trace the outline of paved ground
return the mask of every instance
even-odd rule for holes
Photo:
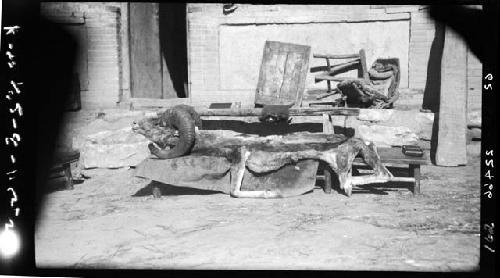
[[[92,177],[70,191],[48,192],[36,233],[36,259],[38,267],[111,268],[167,268],[306,269],[442,271],[475,270],[479,263],[479,213],[480,207],[479,158],[479,144],[468,145],[469,157],[468,167],[449,167],[423,166],[422,195],[415,197],[405,188],[393,188],[355,191],[350,198],[340,194],[325,195],[321,189],[295,198],[266,200],[231,198],[227,195],[165,186],[161,189],[165,196],[160,199],[152,199],[147,181],[133,177],[133,169],[89,171]]]

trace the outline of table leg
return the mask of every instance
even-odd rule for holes
[[[416,164],[410,164],[409,167],[409,173],[411,177],[414,177],[415,181],[412,192],[413,192],[414,195],[420,194],[420,165]]]
[[[325,114],[321,115],[323,116],[323,133],[330,134],[335,134],[334,128],[331,116],[330,115],[325,113]]]
[[[162,197],[162,193],[158,182],[154,181],[153,180],[151,184],[152,188],[152,194],[154,198],[160,198]]]
[[[332,186],[331,174],[330,169],[326,168],[328,169],[324,169],[324,192],[327,194],[331,194]]]
[[[331,83],[330,80],[327,80],[327,92],[330,93],[331,93],[332,89],[331,87]],[[331,68],[330,61],[327,57],[326,59],[327,67],[327,72],[330,72]]]

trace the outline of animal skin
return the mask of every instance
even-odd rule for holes
[[[262,174],[273,172],[285,166],[307,159],[325,161],[337,175],[339,180],[340,188],[350,197],[353,185],[387,182],[394,176],[381,164],[375,145],[371,143],[366,144],[363,140],[355,138],[348,139],[341,135],[322,135],[307,133],[260,137],[251,135],[223,136],[213,132],[200,130],[196,136],[196,142],[191,154],[194,159],[197,155],[208,155],[224,157],[230,162],[231,166],[232,183],[231,184],[230,195],[234,197],[259,198],[278,198],[288,196],[287,193],[279,190],[241,191],[245,169]],[[142,120],[135,125],[134,131],[144,135],[157,144],[166,140],[169,134],[161,131],[166,129],[160,126],[156,120],[151,118]],[[371,175],[352,177],[352,163],[357,155],[362,156],[366,164],[370,166],[375,172]],[[156,137],[147,137],[155,134]]]
[[[338,176],[340,187],[350,197],[352,193],[352,185],[387,182],[394,176],[381,164],[375,145],[371,143],[367,144],[360,139],[352,138],[336,147],[320,151],[313,148],[304,150],[283,152],[273,152],[250,148],[243,146],[239,147],[240,155],[240,161],[235,164],[236,179],[231,188],[231,195],[235,197],[266,198],[276,198],[283,197],[282,192],[269,190],[263,191],[241,191],[245,167],[254,172],[259,173],[266,173],[277,170],[286,165],[294,163],[300,160],[307,159],[320,160],[326,162],[329,166]],[[356,177],[352,177],[352,164],[355,157],[359,154],[362,156],[366,164],[373,168],[374,173],[371,175]]]

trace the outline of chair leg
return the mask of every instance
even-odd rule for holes
[[[66,163],[62,165],[64,166],[63,167],[64,173],[66,180],[66,188],[67,190],[71,190],[74,189],[74,184],[71,171],[71,167],[70,163]]]

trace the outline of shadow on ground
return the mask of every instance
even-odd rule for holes
[[[166,184],[154,181],[153,181],[143,188],[139,189],[136,193],[131,196],[136,197],[141,197],[151,195],[153,194],[153,190],[155,187],[159,189],[161,193],[161,196],[167,196],[190,195],[209,195],[220,194],[223,192],[216,191],[204,190],[195,188],[176,186],[170,184]]]

